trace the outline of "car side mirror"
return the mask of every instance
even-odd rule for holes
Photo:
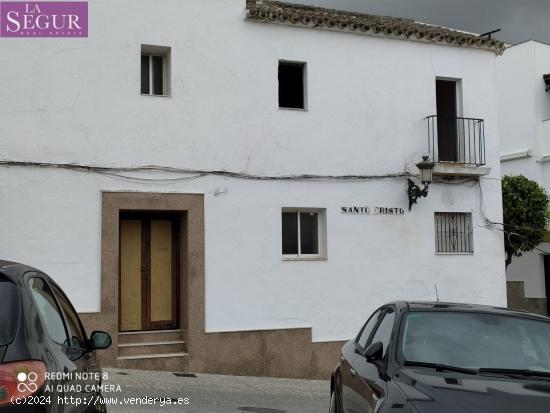
[[[89,346],[90,350],[101,350],[109,348],[111,346],[112,342],[111,336],[107,333],[102,331],[95,331],[90,335]]]
[[[383,356],[383,343],[379,342],[375,342],[370,345],[366,350],[364,354],[368,362],[373,362],[377,361],[382,360]]]

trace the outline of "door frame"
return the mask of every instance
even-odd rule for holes
[[[180,236],[181,214],[176,212],[150,211],[125,211],[121,210],[119,214],[119,222],[123,220],[141,220],[141,267],[142,271],[141,276],[141,289],[142,293],[141,302],[141,330],[121,331],[121,311],[122,307],[121,302],[122,291],[121,272],[121,247],[122,237],[120,236],[121,226],[119,225],[119,258],[118,281],[120,287],[118,293],[118,320],[119,332],[123,332],[173,330],[180,328],[180,313],[179,309],[181,300],[180,293]],[[172,224],[172,320],[170,324],[159,322],[151,323],[151,296],[150,292],[151,280],[151,220],[170,220]]]
[[[545,285],[546,299],[546,309],[547,315],[550,315],[550,255],[546,254],[544,255],[543,256],[543,264],[544,268],[543,269]]]

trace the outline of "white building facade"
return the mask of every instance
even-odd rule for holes
[[[550,194],[550,113],[550,45],[535,41],[529,41],[508,48],[498,60],[497,68],[499,96],[499,109],[502,171],[503,175],[523,175],[539,183]],[[547,298],[550,293],[550,236],[546,235],[544,242],[536,250],[519,258],[514,258],[507,271],[509,286],[509,301],[512,306],[550,315]]]
[[[104,355],[104,365],[201,372],[300,377],[328,377],[342,342],[353,337],[374,309],[392,300],[436,300],[436,287],[441,300],[506,306],[506,282],[502,232],[490,229],[484,216],[497,223],[502,221],[495,62],[503,44],[420,23],[264,1],[220,0],[198,1],[94,1],[89,3],[90,37],[77,39],[4,39],[0,107],[1,140],[0,235],[1,258],[34,265],[58,281],[82,315],[88,330],[104,329],[113,335],[114,347]],[[416,165],[426,153],[437,163],[429,194],[409,209],[408,178],[420,186]]]

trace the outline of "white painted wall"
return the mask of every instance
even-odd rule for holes
[[[497,76],[499,96],[499,112],[501,151],[502,155],[528,150],[532,152],[532,157],[502,162],[502,175],[523,175],[540,183],[550,195],[550,165],[544,157],[550,155],[550,93],[545,92],[543,75],[550,72],[550,45],[534,41],[529,41],[509,48],[497,61]],[[511,281],[524,281],[526,297],[533,298],[546,298],[543,259],[544,251],[550,252],[550,244],[542,243],[540,249],[515,259],[507,270],[507,278]]]
[[[148,164],[203,169],[223,169],[260,174],[383,174],[411,170],[427,150],[427,129],[424,117],[435,113],[435,77],[462,78],[465,117],[485,118],[488,163],[493,172],[481,182],[486,213],[494,222],[502,220],[495,70],[495,55],[485,51],[248,22],[243,20],[244,0],[164,1],[161,6],[148,0],[120,1],[93,0],[90,5],[90,37],[86,39],[3,39],[2,44],[5,58],[0,83],[1,158],[8,159],[124,166]],[[315,342],[350,338],[374,308],[392,299],[435,299],[434,284],[443,300],[506,305],[502,233],[483,228],[478,185],[433,184],[429,196],[404,217],[350,216],[339,214],[342,205],[407,206],[406,181],[332,182],[257,182],[208,177],[168,184],[139,183],[110,177],[66,171],[0,167],[0,256],[40,267],[60,282],[82,313],[100,310],[100,191],[124,191],[204,193],[206,201],[206,327],[209,332],[300,327],[312,327]],[[311,207],[327,209],[328,261],[313,262],[282,262],[280,210],[284,207]],[[436,211],[474,212],[474,256],[436,256],[433,219]],[[139,96],[139,59],[141,43],[172,47],[172,98]],[[277,109],[277,59],[306,61],[308,65],[308,112]],[[213,196],[217,188],[227,189],[227,193]]]
[[[544,253],[541,251],[548,251],[550,254],[550,243],[543,243],[539,245],[540,250],[536,250],[519,258],[514,258],[507,270],[508,280],[511,281],[523,281],[525,288],[525,296],[529,298],[546,298],[544,270]]]

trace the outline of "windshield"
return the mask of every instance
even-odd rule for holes
[[[8,344],[13,340],[16,328],[16,322],[18,318],[18,300],[17,287],[12,283],[8,281],[0,274],[0,347]]]
[[[427,312],[411,312],[406,315],[402,338],[399,347],[403,358],[408,362],[432,363],[474,369],[484,368],[528,370],[550,372],[550,321],[539,321],[525,318],[491,314],[425,311]]]

